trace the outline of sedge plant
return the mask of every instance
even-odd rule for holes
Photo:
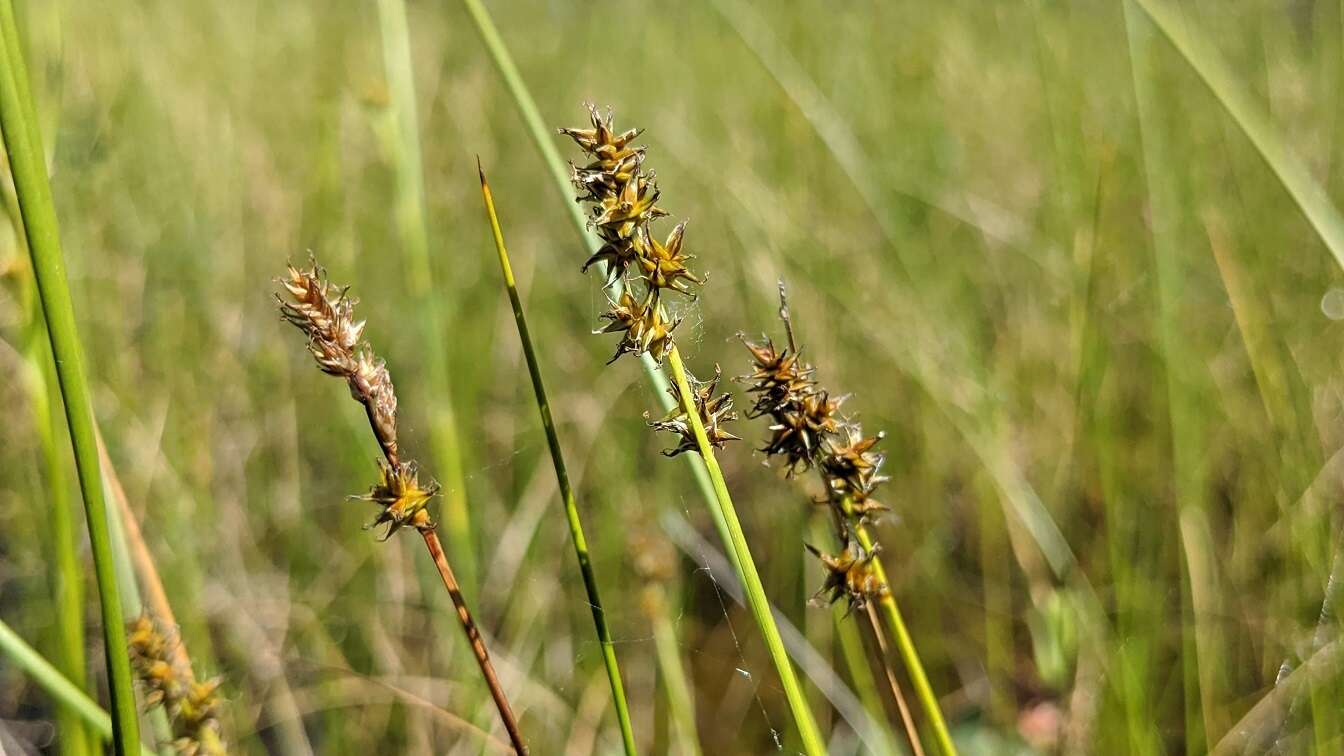
[[[50,503],[46,514],[47,550],[53,567],[49,574],[56,625],[50,652],[62,673],[81,689],[88,690],[84,644],[82,571],[79,563],[68,483],[69,465],[60,436],[61,412],[52,400],[58,391],[48,338],[30,268],[20,262],[10,272],[10,276],[18,280],[19,296],[27,319],[22,354],[28,379],[25,383],[32,412],[33,425],[38,437],[43,470],[42,489]],[[60,735],[57,746],[61,754],[80,756],[89,752],[91,733],[72,710],[59,704],[56,717]],[[5,210],[18,239],[22,239],[21,218],[15,195],[2,186]]]
[[[803,361],[794,334],[782,282],[779,314],[787,334],[787,346],[779,349],[769,337],[758,343],[742,338],[751,358],[751,373],[741,378],[756,401],[747,415],[768,418],[770,434],[761,450],[768,458],[781,460],[786,477],[816,470],[824,488],[820,503],[830,513],[841,548],[838,554],[830,555],[809,544],[807,548],[822,562],[827,576],[820,593],[834,603],[844,598],[852,609],[869,609],[875,603],[887,620],[941,752],[951,756],[956,752],[935,695],[890,587],[869,525],[888,509],[872,495],[887,478],[879,472],[885,455],[875,450],[883,435],[865,436],[860,424],[840,413],[846,397],[832,394],[815,380],[815,367]],[[920,746],[898,685],[888,669],[888,678],[916,752]],[[886,641],[875,612],[867,611],[874,633],[886,661]]]
[[[481,673],[517,754],[528,753],[513,710],[495,671],[483,639],[470,612],[428,512],[428,505],[440,488],[434,480],[422,484],[418,462],[403,457],[398,443],[397,398],[388,369],[363,338],[364,322],[353,319],[356,301],[349,297],[345,288],[333,287],[315,261],[306,270],[289,265],[286,277],[279,281],[289,298],[276,294],[282,318],[296,327],[308,338],[307,347],[322,372],[345,380],[353,398],[362,405],[383,456],[378,461],[380,480],[366,495],[355,497],[375,503],[382,509],[368,527],[385,526],[384,541],[405,527],[420,533],[455,607],[457,617],[471,647]]]
[[[27,244],[47,328],[84,503],[100,606],[113,726],[112,744],[117,755],[139,753],[139,727],[107,518],[97,454],[91,397],[83,366],[83,355],[65,271],[56,213],[46,170],[42,145],[12,4],[9,0],[0,0],[0,128],[10,163]]]
[[[478,169],[485,208],[499,260],[501,271],[517,327],[565,510],[567,521],[600,644],[625,751],[630,756],[637,753],[633,730],[618,662],[582,526],[576,498],[568,474],[537,357],[513,274],[490,189],[484,173],[478,163]]]
[[[592,161],[571,171],[571,181],[591,210],[589,221],[603,245],[586,260],[583,270],[597,265],[615,299],[602,317],[607,323],[602,332],[621,334],[612,362],[627,353],[669,366],[673,381],[668,393],[676,404],[663,418],[648,422],[653,429],[675,433],[679,443],[664,452],[670,457],[693,451],[701,458],[714,493],[711,506],[721,521],[721,529],[748,598],[749,606],[778,675],[805,750],[809,755],[825,753],[822,737],[786,651],[714,450],[737,438],[725,426],[735,418],[730,394],[716,394],[720,371],[711,379],[701,381],[689,373],[673,338],[681,319],[670,317],[664,305],[668,294],[694,298],[694,288],[705,281],[686,267],[692,258],[683,247],[686,223],[677,224],[662,241],[654,236],[650,224],[668,213],[657,204],[661,195],[652,172],[644,169],[645,149],[633,145],[641,130],[615,131],[610,113],[603,115],[596,106],[589,105],[590,128],[561,128]]]

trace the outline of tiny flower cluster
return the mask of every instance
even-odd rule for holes
[[[667,289],[694,298],[691,284],[702,285],[705,279],[690,272],[685,264],[693,258],[682,250],[686,223],[679,223],[661,243],[650,231],[650,222],[669,214],[657,205],[660,194],[653,172],[642,169],[646,148],[631,146],[642,130],[632,129],[619,133],[614,129],[610,112],[604,116],[594,105],[588,105],[591,129],[560,129],[560,133],[571,137],[593,161],[583,167],[571,165],[571,180],[581,194],[576,201],[592,203],[590,222],[603,244],[584,264],[583,270],[600,263],[606,266],[608,288],[620,281],[619,297],[601,317],[608,323],[600,332],[623,334],[609,363],[628,353],[638,356],[647,352],[659,365],[674,346],[673,332],[682,320],[667,318],[661,294]],[[721,449],[727,441],[740,439],[725,429],[724,424],[737,418],[730,394],[714,395],[720,376],[717,364],[713,380],[701,381],[688,374],[693,403],[711,446]],[[675,383],[667,389],[678,405],[666,417],[648,422],[651,428],[678,434],[679,444],[663,452],[669,457],[698,449],[690,419]]]
[[[346,380],[353,398],[364,406],[372,428],[386,460],[379,460],[380,482],[365,495],[352,497],[377,503],[383,510],[368,527],[387,525],[384,540],[402,527],[410,526],[421,530],[434,529],[427,511],[429,502],[440,488],[435,481],[421,485],[417,462],[400,460],[397,441],[397,398],[387,367],[362,337],[365,323],[354,319],[355,300],[349,297],[346,287],[333,287],[320,267],[313,261],[307,270],[288,265],[287,277],[279,280],[293,301],[287,301],[276,295],[282,317],[308,336],[308,349],[323,372]]]
[[[872,564],[881,548],[875,544],[872,550],[866,550],[855,540],[848,540],[839,554],[835,556],[826,554],[810,544],[804,544],[807,549],[821,561],[827,572],[826,580],[816,596],[825,596],[828,603],[833,604],[842,599],[848,600],[848,610],[864,608],[869,600],[887,595],[890,590],[874,571]]]
[[[220,680],[196,681],[190,669],[183,669],[172,662],[171,643],[148,615],[141,614],[128,628],[129,656],[138,679],[144,688],[146,708],[162,704],[167,714],[174,734],[173,747],[184,756],[221,756],[227,753],[222,737],[218,716],[221,704],[217,693]]]
[[[852,608],[862,606],[870,599],[882,596],[888,589],[870,569],[877,549],[865,550],[852,536],[854,526],[888,509],[872,497],[876,488],[888,479],[879,472],[885,456],[874,449],[883,434],[865,437],[860,424],[841,415],[840,409],[847,396],[834,397],[815,380],[815,367],[803,361],[794,340],[782,289],[780,314],[789,337],[789,346],[780,350],[768,336],[758,343],[741,338],[750,355],[752,371],[738,380],[747,383],[755,401],[747,417],[768,417],[770,435],[760,450],[770,458],[782,458],[787,477],[816,468],[826,487],[822,503],[834,511],[843,547],[840,556],[829,556],[808,545],[828,570],[828,578],[820,593],[827,594],[832,602],[847,596]]]
[[[642,169],[646,149],[630,144],[642,131],[634,128],[617,134],[609,111],[604,117],[596,106],[588,105],[591,129],[560,129],[560,133],[571,137],[593,161],[583,167],[571,165],[571,182],[582,193],[576,201],[591,203],[590,224],[603,244],[584,264],[584,270],[599,262],[607,267],[607,286],[622,281],[626,289],[603,317],[610,322],[602,332],[624,334],[611,361],[628,352],[637,356],[646,352],[660,363],[673,345],[673,333],[681,319],[669,320],[663,312],[662,291],[669,290],[694,298],[691,284],[701,285],[705,282],[685,267],[693,257],[683,252],[684,222],[675,226],[663,242],[656,239],[649,228],[652,221],[669,214],[656,204],[660,196],[653,172]],[[641,293],[631,293],[630,288],[637,282]]]
[[[699,381],[690,375],[689,379],[693,401],[710,445],[716,448],[723,448],[726,442],[741,439],[724,429],[724,424],[737,419],[737,414],[733,409],[733,400],[730,394],[714,395],[722,373],[716,364],[714,377],[708,381]],[[647,421],[651,428],[677,434],[680,440],[677,446],[663,451],[666,456],[673,457],[685,452],[693,452],[699,449],[677,385],[673,383],[667,389],[677,406],[662,419]]]

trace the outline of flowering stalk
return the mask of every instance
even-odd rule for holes
[[[421,484],[417,462],[401,458],[397,437],[397,397],[386,366],[363,338],[364,321],[354,321],[354,301],[343,287],[334,291],[322,269],[313,262],[307,270],[288,266],[288,277],[278,280],[290,296],[288,301],[276,294],[282,317],[306,335],[309,351],[323,372],[345,380],[353,398],[363,406],[384,458],[377,461],[381,480],[365,495],[353,497],[376,503],[382,510],[367,527],[385,526],[383,541],[405,526],[419,531],[456,608],[457,616],[516,751],[520,754],[528,753],[515,717],[500,684],[479,631],[461,593],[461,589],[443,551],[426,507],[440,489],[434,480]]]
[[[504,280],[522,345],[565,510],[568,523],[600,644],[625,751],[628,756],[633,756],[636,751],[632,724],[614,647],[583,530],[575,496],[568,474],[534,348],[518,292],[488,183],[478,163],[483,197]]]
[[[747,416],[770,418],[770,435],[761,449],[769,458],[782,458],[788,478],[815,469],[824,485],[822,503],[831,515],[842,550],[834,557],[809,544],[804,545],[820,559],[827,575],[818,597],[825,596],[830,604],[845,599],[851,609],[866,609],[874,602],[883,610],[942,753],[953,756],[956,752],[939,707],[890,587],[879,555],[880,547],[869,534],[868,524],[889,508],[872,497],[877,487],[888,479],[879,472],[885,455],[875,450],[883,435],[865,436],[860,424],[843,416],[839,410],[847,397],[834,397],[815,380],[815,368],[800,358],[781,281],[779,315],[786,329],[788,347],[779,350],[768,337],[761,342],[743,341],[751,356],[752,372],[738,380],[748,383],[756,401]],[[879,626],[873,625],[881,646],[886,644]]]
[[[714,495],[712,502],[747,595],[749,605],[776,668],[807,754],[825,753],[823,741],[786,652],[725,481],[713,450],[736,438],[722,426],[736,417],[728,395],[715,396],[719,373],[710,381],[698,381],[687,371],[672,335],[681,319],[667,317],[663,302],[667,292],[694,298],[693,286],[705,281],[686,267],[692,257],[683,248],[685,222],[675,226],[663,241],[652,234],[650,223],[668,214],[657,203],[660,196],[653,172],[643,170],[645,148],[632,145],[640,130],[615,131],[610,114],[603,116],[595,106],[589,105],[591,128],[562,129],[592,160],[583,167],[571,166],[571,181],[581,194],[577,200],[590,204],[589,224],[603,243],[584,265],[603,268],[607,287],[621,293],[603,318],[609,322],[602,332],[622,334],[612,361],[628,353],[660,365],[666,358],[673,380],[669,392],[678,405],[662,418],[648,422],[653,429],[674,432],[679,438],[678,445],[664,452],[670,457],[696,450],[704,463]]]

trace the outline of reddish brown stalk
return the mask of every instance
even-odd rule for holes
[[[447,560],[435,530],[431,528],[419,530],[456,608],[458,617],[469,640],[479,666],[515,749],[520,754],[526,754],[528,750],[524,742],[515,716],[499,682],[483,640],[462,596],[460,587]]]
[[[869,602],[866,607],[871,626],[879,647],[885,672],[915,756],[924,756],[922,746],[909,708],[905,700],[891,664],[888,646],[873,603]]]
[[[354,320],[354,300],[348,297],[345,289],[331,285],[315,262],[306,270],[289,266],[286,277],[279,281],[291,298],[277,297],[282,317],[308,336],[308,349],[324,373],[344,379],[354,399],[363,405],[386,462],[379,461],[380,480],[363,499],[377,503],[383,510],[369,526],[386,525],[385,539],[404,527],[414,527],[422,536],[447,589],[485,681],[517,753],[528,754],[514,714],[493,667],[482,638],[463,597],[427,511],[428,503],[440,488],[433,480],[421,486],[417,462],[401,458],[397,441],[397,398],[389,373],[363,337],[364,322]]]
[[[114,502],[121,514],[125,539],[143,595],[142,599],[148,610],[160,624],[169,628],[178,628],[177,622],[160,577],[121,482],[109,457],[100,430],[94,427],[101,469]],[[194,681],[194,671],[184,641],[179,637],[169,648],[174,663],[187,678]]]

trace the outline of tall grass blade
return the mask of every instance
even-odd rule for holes
[[[140,752],[136,705],[109,536],[94,433],[92,402],[83,369],[83,357],[65,272],[57,221],[31,98],[11,0],[0,0],[0,121],[4,142],[8,153],[55,362],[84,501],[100,601],[113,723],[113,746],[120,755]]]
[[[8,658],[62,706],[77,714],[81,721],[105,741],[111,741],[113,736],[113,723],[111,717],[77,685],[70,680],[25,641],[9,626],[0,619],[0,653]],[[148,756],[155,756],[154,752],[142,747],[132,752]]]
[[[54,569],[50,571],[55,626],[54,657],[63,675],[82,690],[88,690],[84,645],[82,570],[79,563],[68,483],[68,463],[59,437],[60,409],[51,403],[58,390],[48,338],[33,284],[24,287],[31,299],[27,308],[29,324],[23,356],[29,368],[29,397],[43,462],[43,483],[49,498],[48,513],[49,524],[47,545]],[[71,756],[90,753],[92,734],[74,712],[60,705],[57,714],[59,752]],[[15,210],[12,220],[15,229],[20,228],[21,220]]]
[[[379,0],[378,7],[385,69],[388,80],[394,136],[388,145],[396,173],[395,219],[404,254],[407,288],[417,312],[421,312],[425,343],[444,344],[445,318],[442,296],[434,290],[426,209],[423,164],[405,0]],[[434,386],[435,415],[431,427],[431,451],[445,478],[441,519],[462,583],[471,588],[478,587],[475,541],[471,527],[461,446],[445,350],[428,348],[425,355],[430,385]]]
[[[1124,11],[1149,213],[1151,217],[1150,235],[1157,290],[1157,336],[1165,385],[1175,509],[1183,563],[1181,573],[1181,651],[1186,749],[1192,753],[1206,750],[1208,740],[1216,736],[1214,711],[1217,693],[1215,672],[1209,666],[1218,664],[1218,632],[1207,609],[1216,603],[1207,580],[1212,572],[1206,553],[1210,550],[1203,511],[1205,482],[1201,464],[1207,442],[1200,424],[1195,387],[1201,367],[1189,356],[1189,347],[1181,328],[1185,283],[1178,233],[1179,197],[1167,171],[1172,156],[1168,135],[1160,127],[1151,30],[1137,12],[1138,4],[1126,1]]]
[[[1218,52],[1164,0],[1133,0],[1193,69],[1246,136],[1290,195],[1340,266],[1344,268],[1344,219],[1321,186],[1283,140],[1264,111],[1243,88]]]
[[[567,520],[600,644],[625,751],[630,756],[637,753],[628,705],[611,635],[588,550],[574,493],[570,482],[536,354],[512,271],[490,190],[483,170],[478,165],[484,202],[506,289],[509,297],[556,475],[558,485],[564,504]]]
[[[672,751],[682,756],[701,756],[695,716],[695,705],[690,683],[684,668],[674,626],[666,598],[666,592],[659,586],[649,586],[655,592],[649,602],[654,604],[649,610],[659,675],[666,691],[669,713],[675,735],[672,741],[676,744]]]

